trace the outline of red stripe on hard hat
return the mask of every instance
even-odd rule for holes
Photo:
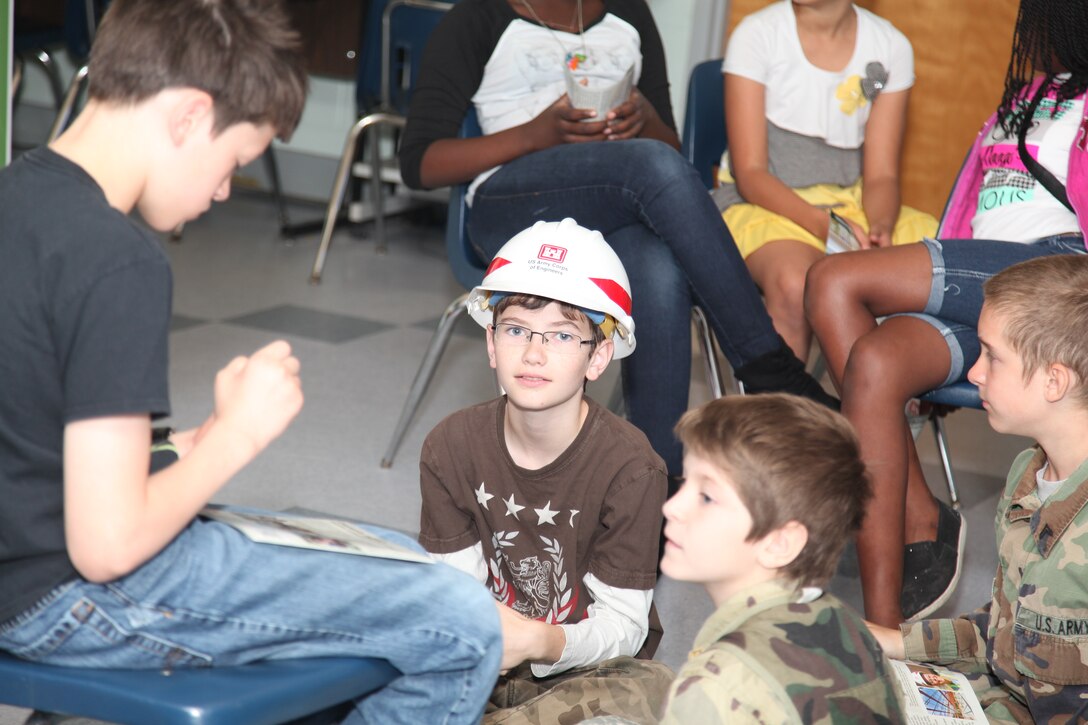
[[[500,268],[506,265],[511,263],[510,260],[505,259],[500,257],[495,257],[487,269],[485,273],[485,277]]]
[[[618,305],[626,314],[631,315],[631,298],[625,289],[619,284],[611,279],[590,278],[590,280],[600,288],[608,298]]]

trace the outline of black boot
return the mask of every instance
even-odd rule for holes
[[[796,357],[786,343],[780,339],[781,346],[776,350],[764,355],[734,371],[734,375],[744,386],[745,392],[749,394],[771,392],[780,392],[793,394],[811,399],[836,411],[840,410],[840,401],[825,391],[817,380],[807,372],[801,360]]]

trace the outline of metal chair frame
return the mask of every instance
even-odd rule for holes
[[[350,175],[369,180],[372,212],[379,249],[385,249],[385,215],[407,209],[410,205],[405,198],[395,197],[387,201],[383,192],[383,184],[402,184],[399,169],[385,167],[382,162],[382,135],[376,131],[382,128],[402,129],[406,123],[406,115],[393,106],[391,81],[392,15],[398,8],[407,7],[444,13],[450,9],[453,3],[434,0],[391,0],[385,7],[382,14],[381,100],[378,107],[358,120],[349,131],[341,156],[326,210],[320,242],[310,274],[311,283],[320,283]],[[356,163],[361,138],[366,135],[369,140],[370,163]]]

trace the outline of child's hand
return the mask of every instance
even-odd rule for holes
[[[572,107],[568,96],[564,94],[554,103],[543,111],[528,124],[534,149],[540,150],[561,144],[605,140],[606,121],[582,121],[595,117],[595,111],[591,109],[578,109]]]
[[[871,247],[890,247],[892,244],[892,230],[884,225],[875,223],[870,225],[868,236]]]
[[[556,661],[560,658],[565,642],[565,636],[561,627],[548,625],[524,616],[503,604],[496,601],[503,638],[503,655],[500,670],[504,672],[526,661]]]
[[[889,658],[901,660],[905,658],[905,645],[903,636],[899,628],[890,628],[875,624],[866,620],[865,624],[878,642],[885,653]]]
[[[281,340],[272,343],[256,352],[252,356],[235,358],[217,374],[215,384],[215,402],[214,425],[227,428],[252,443],[257,453],[283,432],[302,407],[303,399],[299,375],[300,363],[292,354],[288,343]]]
[[[865,230],[862,225],[846,217],[842,217],[844,221],[848,224],[860,244],[862,249],[868,249],[874,246],[880,246],[872,243],[871,233]]]
[[[606,116],[606,127],[603,133],[611,140],[620,140],[636,138],[640,135],[646,123],[645,110],[646,105],[644,97],[639,93],[637,89],[633,89],[627,101],[612,109]]]

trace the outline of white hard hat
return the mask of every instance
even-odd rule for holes
[[[476,322],[485,327],[493,322],[491,293],[524,294],[556,300],[590,312],[603,313],[614,321],[597,322],[614,341],[616,360],[630,355],[635,347],[635,325],[631,315],[630,283],[622,263],[600,233],[580,226],[573,219],[567,218],[560,222],[540,222],[514,236],[495,255],[480,285],[473,289],[467,301],[468,312]]]

